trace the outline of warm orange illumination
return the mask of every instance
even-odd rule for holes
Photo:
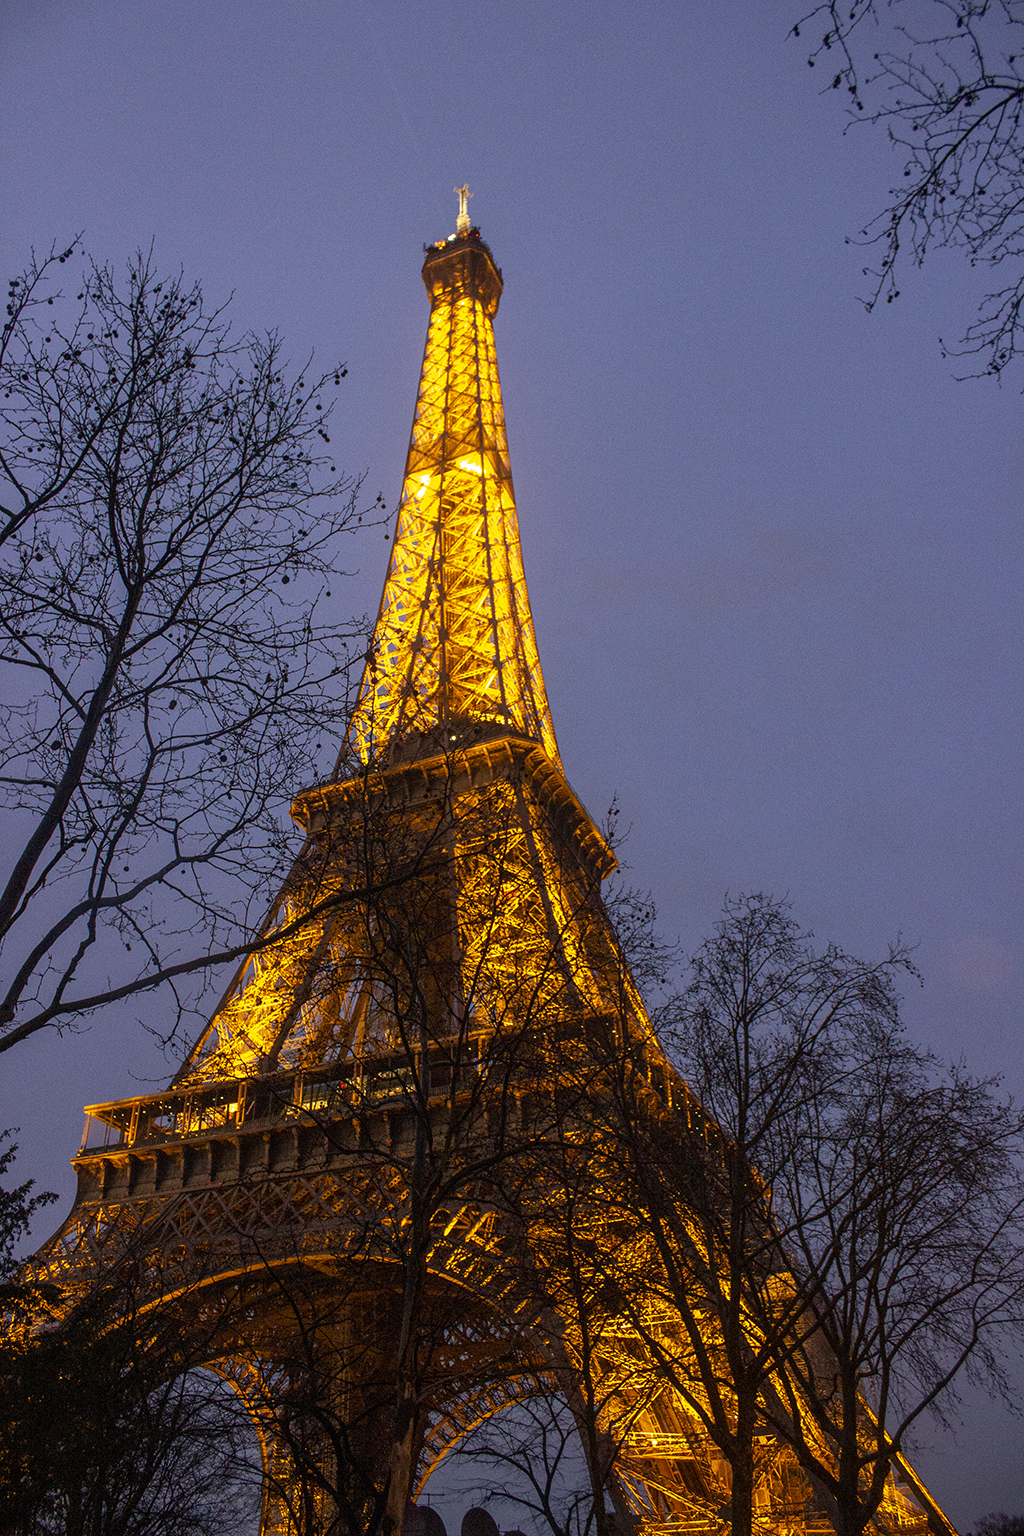
[[[372,658],[363,680],[351,735],[364,761],[377,761],[391,742],[413,731],[427,731],[453,718],[502,723],[540,743],[557,762],[557,749],[540,666],[524,576],[492,325],[502,288],[487,247],[470,233],[466,233],[428,257],[424,271],[432,306],[394,545],[376,626]]]

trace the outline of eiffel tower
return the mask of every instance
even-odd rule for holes
[[[598,895],[616,858],[564,777],[548,705],[525,584],[493,335],[503,276],[469,216],[463,187],[456,233],[424,248],[430,320],[389,568],[346,747],[332,781],[297,793],[292,812],[305,840],[260,942],[243,966],[167,1091],[89,1107],[73,1211],[33,1264],[73,1304],[103,1277],[131,1273],[138,1315],[171,1321],[183,1364],[210,1366],[232,1382],[251,1414],[263,1454],[263,1536],[400,1532],[409,1500],[473,1427],[512,1404],[561,1396],[577,1419],[593,1477],[605,1487],[616,1531],[719,1533],[729,1493],[723,1463],[646,1354],[638,1331],[605,1307],[596,1375],[584,1391],[580,1363],[595,1324],[559,1257],[558,1229],[578,1219],[545,1158],[553,1145],[572,1158],[594,1054],[580,1045],[637,1046],[647,1092],[697,1125],[701,1114],[659,1050]],[[799,1533],[831,1528],[769,1456],[759,1492],[760,1527]],[[949,1529],[919,1485],[890,1497],[902,1530]],[[582,1224],[596,1220],[591,1188]]]

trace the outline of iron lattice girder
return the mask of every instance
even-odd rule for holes
[[[544,986],[600,1013],[609,1005],[609,977],[617,996],[619,972],[613,936],[595,898],[601,882],[615,867],[615,856],[564,779],[560,766],[534,741],[505,734],[502,728],[460,721],[456,743],[439,753],[433,736],[413,739],[414,760],[350,780],[303,791],[291,808],[318,857],[313,877],[305,866],[296,877],[312,902],[373,881],[374,873],[365,863],[346,868],[346,854],[369,833],[386,846],[395,829],[401,830],[403,857],[415,865],[417,847],[444,847],[444,869],[425,890],[424,902],[445,905],[455,914],[461,992],[467,1010],[485,1010],[485,991],[532,988],[536,1008]],[[257,955],[200,1039],[180,1080],[184,1084],[243,1078],[280,1067],[309,1066],[352,1050],[362,987],[369,984],[364,938],[357,931],[369,908],[358,902]],[[294,999],[314,984],[318,970],[331,985],[296,1009]],[[643,1008],[634,993],[632,1000],[638,1018]]]
[[[455,717],[505,724],[541,744],[555,762],[558,756],[526,591],[492,325],[502,284],[489,252],[476,235],[469,235],[429,252],[423,270],[432,306],[392,555],[351,733],[364,761],[375,761],[409,731],[426,731]]]

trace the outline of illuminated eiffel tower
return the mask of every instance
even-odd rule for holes
[[[572,1093],[588,1092],[586,1038],[605,1050],[636,1042],[647,1089],[670,1114],[701,1115],[658,1049],[598,896],[616,860],[562,773],[524,581],[492,326],[502,291],[501,271],[470,221],[463,187],[457,233],[424,249],[430,320],[391,560],[346,750],[333,781],[299,793],[292,811],[306,838],[266,931],[167,1092],[89,1107],[74,1211],[35,1262],[73,1300],[103,1277],[131,1273],[137,1311],[175,1320],[184,1365],[208,1364],[231,1379],[249,1408],[263,1448],[265,1536],[398,1531],[409,1499],[472,1427],[511,1404],[560,1394],[577,1418],[619,1531],[719,1533],[729,1492],[721,1461],[645,1353],[637,1330],[603,1304],[598,1369],[584,1392],[580,1363],[596,1326],[560,1258],[559,1230],[577,1219],[544,1158],[553,1145],[576,1167]],[[829,1529],[797,1500],[776,1466],[759,1491],[762,1529]],[[927,1528],[922,1509],[893,1494],[904,1530]]]

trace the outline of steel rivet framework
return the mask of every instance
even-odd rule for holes
[[[555,763],[558,755],[537,649],[523,569],[492,323],[502,291],[501,276],[485,243],[470,234],[429,249],[422,273],[431,299],[431,312],[393,550],[376,625],[371,665],[366,670],[352,731],[363,760],[376,761],[397,738],[455,721],[484,721],[509,728],[540,743]]]

